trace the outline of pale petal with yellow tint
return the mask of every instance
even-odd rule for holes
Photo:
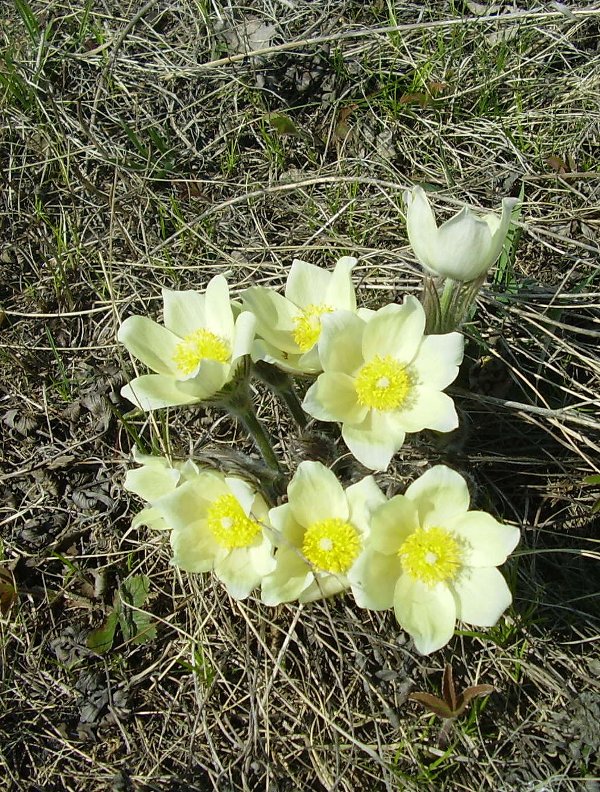
[[[319,462],[313,461],[301,462],[288,487],[288,504],[295,520],[304,527],[308,527],[315,523],[332,518],[347,520],[349,516],[349,508],[343,488],[333,472]]]
[[[263,578],[261,585],[261,598],[263,603],[270,606],[274,606],[284,602],[289,602],[297,599],[303,590],[308,587],[313,579],[313,573],[302,557],[298,548],[282,547],[278,549],[276,557],[276,566],[274,571]]]
[[[398,419],[406,433],[413,433],[421,431],[425,428],[441,432],[450,432],[458,427],[459,421],[453,399],[445,393],[428,387],[421,386],[413,388],[409,403],[398,411]]]
[[[453,636],[456,618],[456,605],[453,594],[445,584],[438,584],[432,587],[412,578],[406,574],[402,574],[398,580],[394,594],[394,609],[396,617],[401,627],[409,633],[413,639],[416,648],[421,654],[428,655],[446,645]]]
[[[386,470],[393,456],[402,447],[405,437],[405,431],[397,414],[380,412],[375,410],[370,410],[364,420],[359,424],[344,423],[342,427],[342,438],[356,459],[368,468],[375,470]]]
[[[457,614],[458,618],[469,624],[481,627],[490,627],[496,624],[503,612],[508,608],[512,601],[512,595],[504,578],[500,571],[495,567],[489,567],[468,569],[452,584],[457,600]]]
[[[379,309],[366,325],[363,332],[362,351],[364,360],[368,361],[377,356],[383,357],[389,355],[398,361],[408,366],[416,355],[423,337],[425,326],[425,314],[422,306],[417,299],[410,295],[405,298],[403,305],[391,304]]]
[[[437,526],[444,526],[452,519],[466,513],[469,507],[470,499],[468,488],[465,480],[460,474],[444,465],[436,465],[428,470],[408,487],[404,495],[414,502],[418,510],[420,523],[422,527]]]
[[[507,557],[516,547],[520,538],[520,533],[517,527],[500,523],[489,514],[481,511],[470,511],[445,522],[444,526],[465,542],[465,563],[472,567],[483,567],[498,566],[504,563]]]
[[[372,547],[368,547],[359,557],[348,574],[348,579],[356,602],[359,607],[377,610],[385,610],[393,607],[395,587],[402,570],[401,562],[397,555],[386,555],[375,551]]]
[[[161,408],[196,403],[205,398],[206,390],[197,386],[193,381],[181,382],[172,377],[168,377],[158,374],[151,374],[135,378],[127,385],[123,386],[121,390],[121,395],[144,411],[148,411]]]
[[[420,343],[417,354],[411,364],[411,369],[415,374],[418,381],[426,383],[429,388],[443,390],[455,380],[463,358],[464,348],[464,338],[461,333],[454,332],[445,334],[425,336]]]
[[[176,374],[176,368],[173,362],[173,357],[180,339],[169,330],[145,316],[131,316],[124,320],[119,329],[117,336],[118,340],[125,345],[129,352],[154,371],[163,375],[172,376]]]
[[[314,384],[307,391],[302,406],[309,415],[319,420],[355,423],[362,423],[365,419],[368,412],[367,408],[358,404],[354,379],[348,375],[336,372],[327,372],[322,374]]]
[[[330,597],[340,593],[348,589],[349,585],[347,580],[344,576],[326,575],[317,574],[312,581],[298,596],[298,601],[302,603],[306,603]]]
[[[325,293],[324,303],[338,310],[356,311],[356,298],[355,291],[351,276],[353,269],[357,263],[357,259],[353,257],[347,256],[339,259],[336,264],[330,278],[329,284]]]
[[[229,288],[226,279],[221,275],[216,275],[208,283],[205,293],[205,306],[206,328],[228,342],[231,347],[234,331],[234,322],[229,293]]]
[[[331,272],[325,269],[298,259],[294,259],[291,266],[285,289],[285,297],[297,306],[303,309],[311,305],[317,305],[323,303],[331,278]]]
[[[205,326],[205,295],[193,290],[177,291],[163,288],[162,293],[164,307],[163,318],[165,327],[178,336],[183,338],[196,330]]]

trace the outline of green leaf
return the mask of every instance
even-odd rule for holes
[[[123,582],[119,592],[121,603],[118,614],[119,622],[124,640],[136,643],[143,643],[156,637],[156,628],[152,621],[151,615],[142,611],[135,609],[143,607],[148,597],[150,582],[146,575],[134,576]]]
[[[89,633],[87,640],[87,647],[101,654],[109,651],[112,647],[118,619],[118,612],[114,609],[106,619],[102,626]]]
[[[288,135],[296,137],[302,137],[302,134],[289,116],[279,113],[272,113],[267,117],[274,130],[281,135]]]
[[[596,485],[600,485],[600,474],[593,474],[595,475],[590,475],[585,477],[583,480],[585,484]]]

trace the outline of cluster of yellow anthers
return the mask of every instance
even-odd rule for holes
[[[263,497],[242,480],[199,468],[192,462],[171,465],[162,457],[136,457],[141,466],[128,472],[125,487],[150,503],[136,518],[136,523],[169,530],[174,565],[189,572],[213,572],[233,597],[244,598],[260,586],[262,601],[269,606],[292,601],[307,602],[351,589],[359,607],[377,610],[394,608],[398,622],[413,638],[417,650],[426,655],[444,646],[453,635],[456,619],[481,627],[494,625],[511,601],[511,594],[498,567],[519,542],[518,529],[498,522],[485,512],[469,511],[469,495],[466,482],[458,473],[443,465],[434,466],[409,486],[405,493],[387,499],[370,475],[345,490],[330,469],[318,462],[302,461],[288,486],[286,504],[269,509]]]
[[[470,511],[467,486],[459,474],[443,466],[432,467],[404,493],[387,501],[370,475],[344,490],[332,472],[318,462],[301,462],[288,486],[288,503],[269,509],[265,499],[241,479],[199,469],[192,461],[172,466],[163,458],[146,457],[139,468],[128,473],[126,487],[150,503],[135,522],[169,528],[175,566],[194,572],[213,571],[233,597],[243,598],[260,585],[263,602],[273,605],[294,600],[305,602],[350,588],[359,606],[378,610],[394,607],[399,623],[412,635],[420,652],[431,652],[448,642],[457,618],[478,626],[493,625],[510,601],[509,591],[497,568],[517,544],[518,532],[482,512]],[[231,302],[226,280],[217,274],[203,292],[163,290],[163,326],[142,315],[125,319],[117,336],[130,352],[155,373],[138,376],[121,390],[124,396],[143,410],[211,401],[222,404],[243,419],[240,399],[234,404],[231,394],[249,374],[236,378],[242,359],[273,365],[286,373],[314,377],[301,406],[313,418],[340,424],[342,438],[356,459],[371,470],[385,470],[409,433],[430,429],[447,433],[459,425],[454,402],[444,391],[455,379],[463,356],[463,337],[458,331],[425,334],[428,318],[420,302],[411,296],[375,311],[358,307],[351,275],[357,259],[343,256],[331,271],[295,259],[283,294],[258,286],[242,291],[239,302]],[[423,190],[417,187],[406,196],[408,235],[418,258],[427,271],[450,281],[472,282],[488,270],[502,250],[514,201],[505,198],[502,216],[475,217],[466,209],[439,227]],[[258,442],[262,432],[255,418],[244,423]],[[279,471],[278,460],[262,445],[264,459]]]

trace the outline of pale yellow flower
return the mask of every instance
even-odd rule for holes
[[[229,382],[235,373],[241,357],[249,354],[254,334],[255,320],[250,312],[242,312],[234,319],[227,283],[222,275],[217,275],[209,283],[204,294],[194,291],[174,291],[163,289],[164,311],[164,327],[145,316],[133,316],[126,319],[119,329],[118,338],[131,353],[156,373],[143,375],[134,379],[120,390],[123,396],[144,410],[201,402],[213,396]]]
[[[319,345],[319,351],[323,372],[307,392],[303,404],[304,410],[319,420],[341,422],[344,441],[356,459],[368,468],[384,470],[403,443],[406,433],[417,432],[427,428],[443,432],[457,428],[458,420],[453,401],[443,390],[456,378],[463,353],[463,336],[458,333],[424,336],[425,316],[421,304],[413,296],[407,296],[402,306],[391,304],[362,317],[348,312],[340,312],[324,319]]]
[[[501,523],[485,512],[469,510],[469,494],[466,482],[458,473],[441,464],[430,469],[408,487],[404,495],[397,495],[375,510],[372,517],[369,542],[349,575],[354,595],[359,606],[376,610],[394,608],[398,622],[412,637],[419,653],[428,654],[444,646],[453,635],[456,619],[480,627],[493,626],[513,599],[503,576],[496,567],[503,563],[519,542],[519,529]]]
[[[500,256],[510,224],[511,213],[519,199],[504,198],[502,202],[502,216],[492,213],[477,217],[466,207],[438,228],[437,223],[426,193],[420,186],[415,186],[412,191],[405,193],[407,228],[409,240],[417,258],[424,268],[433,274],[454,280],[468,282],[485,274]]]
[[[243,307],[256,316],[257,337],[252,348],[252,360],[263,360],[291,373],[315,373],[321,370],[317,346],[323,317],[338,310],[356,311],[356,299],[350,273],[358,260],[351,257],[341,257],[332,272],[300,260],[293,261],[285,288],[285,297],[272,289],[261,287],[252,287],[242,292]]]
[[[296,600],[306,602],[333,595],[349,588],[348,575],[354,563],[363,550],[368,535],[370,514],[374,508],[385,501],[385,497],[370,476],[344,490],[333,472],[319,462],[305,461],[300,464],[288,487],[288,503],[270,510],[269,517],[277,537],[276,566],[273,572],[262,580],[262,601],[269,605]]]

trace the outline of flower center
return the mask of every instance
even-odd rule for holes
[[[339,518],[330,518],[312,524],[305,532],[302,549],[303,554],[314,566],[323,571],[333,573],[346,573],[350,568],[360,552],[361,546],[360,536],[354,526]]]
[[[198,329],[187,335],[178,343],[173,356],[173,361],[181,374],[187,376],[193,373],[202,360],[211,360],[223,363],[228,362],[231,356],[231,351],[229,343],[212,332],[205,329]]]
[[[209,508],[207,514],[208,527],[220,545],[230,550],[250,545],[261,530],[261,526],[246,515],[237,499],[232,494],[225,494],[216,499]]]
[[[321,332],[321,318],[323,314],[329,313],[333,312],[333,308],[324,304],[316,305],[312,304],[306,307],[294,320],[295,330],[294,328],[293,337],[295,342],[303,353],[309,351],[318,340]]]
[[[361,367],[355,381],[355,387],[359,404],[371,408],[383,411],[395,410],[404,405],[410,392],[412,383],[411,375],[407,369],[390,355],[376,356],[370,361]]]
[[[419,528],[410,535],[401,546],[398,553],[405,571],[414,578],[430,586],[444,581],[449,581],[455,578],[461,566],[462,553],[459,541],[447,530],[437,527],[427,529]]]

